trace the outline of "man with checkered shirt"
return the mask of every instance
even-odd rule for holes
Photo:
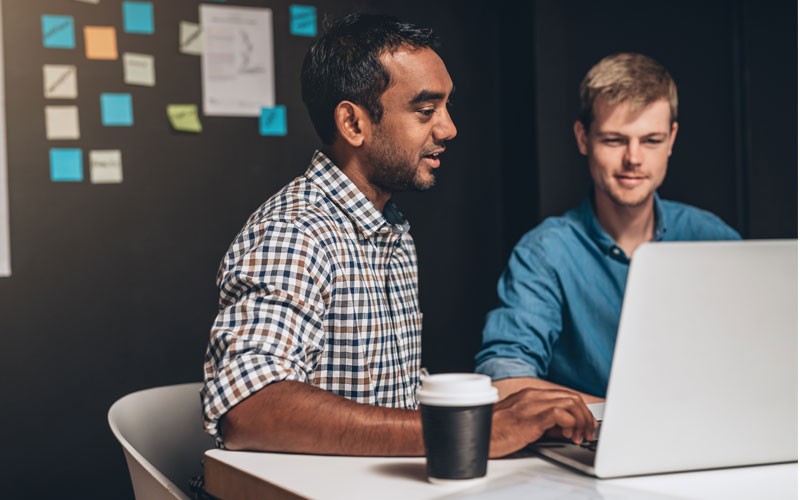
[[[313,155],[309,169],[273,196],[252,215],[228,250],[219,270],[220,306],[207,351],[202,396],[206,430],[228,449],[351,455],[425,455],[415,392],[420,378],[422,314],[419,310],[416,254],[408,223],[390,199],[393,192],[430,189],[447,141],[457,135],[447,107],[453,85],[445,65],[436,52],[433,32],[380,15],[350,15],[336,22],[310,49],[302,68],[302,97],[324,146]],[[527,389],[509,396],[495,405],[490,454],[495,457],[515,452],[553,428],[577,442],[592,438],[596,423],[578,395],[570,391]]]

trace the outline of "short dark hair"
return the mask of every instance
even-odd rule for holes
[[[390,75],[380,62],[380,56],[385,53],[393,53],[402,47],[436,49],[438,42],[432,30],[401,22],[394,17],[372,14],[350,14],[332,23],[323,36],[314,43],[306,55],[302,66],[301,79],[302,97],[316,131],[324,144],[333,144],[336,135],[333,111],[341,101],[347,100],[364,107],[373,122],[379,123],[384,112],[379,98],[391,84]]]

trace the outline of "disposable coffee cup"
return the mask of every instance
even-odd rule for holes
[[[429,375],[424,377],[417,394],[421,412],[428,478],[432,482],[460,481],[484,477],[486,473],[492,421],[493,405],[498,399],[498,392],[491,384],[491,379],[485,375],[462,373]]]

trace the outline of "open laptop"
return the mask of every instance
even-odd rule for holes
[[[544,456],[599,478],[798,461],[798,375],[797,371],[798,335],[797,240],[767,240],[763,241],[647,243],[634,253],[629,272],[604,408],[593,408],[603,412],[598,442],[581,446],[567,443],[539,442],[533,448]]]

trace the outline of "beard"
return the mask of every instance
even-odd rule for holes
[[[608,198],[617,206],[627,208],[637,208],[651,201],[653,193],[653,191],[638,194],[635,196],[624,197],[617,194],[611,189],[603,189]]]
[[[391,139],[382,133],[376,133],[374,137],[374,143],[367,152],[367,160],[371,168],[371,182],[382,190],[391,193],[409,191],[423,191],[432,187],[436,183],[432,173],[430,179],[423,178],[420,174],[422,157],[403,150]]]

